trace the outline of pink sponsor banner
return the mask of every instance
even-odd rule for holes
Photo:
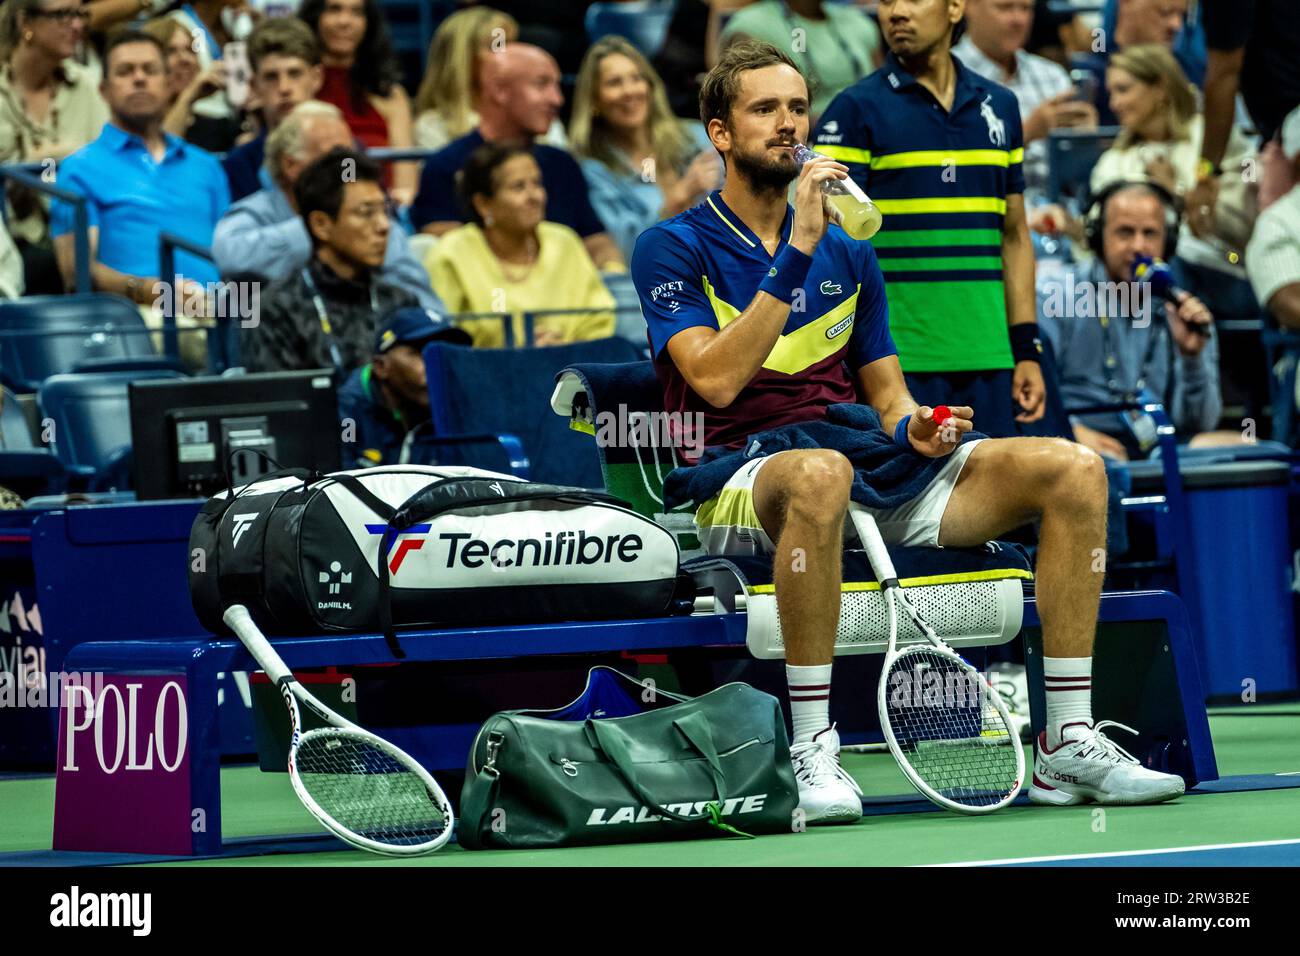
[[[169,675],[97,674],[61,687],[53,845],[54,850],[125,852],[188,855],[193,852],[194,820],[192,807],[186,678],[183,674]]]

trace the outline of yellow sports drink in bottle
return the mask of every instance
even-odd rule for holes
[[[829,180],[822,184],[829,204],[840,217],[839,225],[855,240],[868,240],[878,232],[882,223],[882,216],[878,208],[850,176],[842,180]],[[800,167],[810,159],[818,155],[803,144],[795,146],[794,157]]]

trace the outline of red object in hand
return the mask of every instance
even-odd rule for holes
[[[941,405],[933,408],[932,418],[935,423],[941,427],[947,423],[953,417],[949,407]]]

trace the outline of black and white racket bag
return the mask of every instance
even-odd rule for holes
[[[200,622],[215,634],[228,634],[221,616],[230,604],[245,604],[266,633],[297,634],[342,630],[385,633],[398,655],[393,628],[417,625],[439,626],[588,619],[614,619],[662,615],[672,602],[680,555],[673,535],[604,492],[534,483],[471,467],[392,466],[312,476],[282,472],[210,499],[191,528],[189,577],[192,601]]]

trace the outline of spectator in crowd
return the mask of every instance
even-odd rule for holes
[[[615,328],[614,301],[574,230],[559,223],[544,221],[548,198],[540,167],[533,153],[524,147],[489,143],[479,147],[466,161],[457,186],[471,222],[448,233],[431,251],[426,263],[434,288],[451,312],[506,313],[511,316],[514,344],[525,343],[523,311],[556,309],[605,310],[596,314],[579,313],[538,318],[535,325],[535,345],[551,345],[610,336]],[[461,323],[479,347],[498,347],[505,344],[503,323],[493,317]]]
[[[59,161],[96,138],[108,119],[108,109],[98,91],[93,73],[72,58],[84,36],[85,14],[79,0],[7,0],[0,14],[0,164]],[[8,182],[8,227],[23,259],[26,289],[32,294],[58,294],[63,287],[50,243],[47,200],[27,188]]]
[[[591,46],[577,77],[570,131],[571,146],[580,159],[593,207],[617,243],[624,258],[629,260],[638,235],[649,226],[695,205],[720,184],[722,165],[699,122],[678,120],[671,113],[663,83],[641,53],[624,38],[608,35]]]
[[[1171,53],[1163,46],[1148,44],[1129,47],[1111,57],[1107,71],[1109,104],[1121,130],[1111,147],[1099,158],[1090,175],[1090,189],[1094,194],[1115,179],[1151,178],[1175,195],[1186,192],[1195,182],[1201,127],[1194,90]]]
[[[171,11],[169,16],[178,22],[190,38],[190,50],[197,60],[197,75],[210,78],[213,89],[206,95],[193,101],[193,112],[197,117],[211,121],[200,125],[203,141],[198,144],[212,151],[224,152],[233,146],[242,131],[242,103],[232,104],[226,94],[226,73],[223,62],[226,45],[233,41],[244,39],[252,27],[251,17],[241,8],[246,7],[246,0],[195,0]],[[212,71],[218,63],[223,69]]]
[[[1034,258],[1024,202],[1023,143],[1019,106],[1013,93],[969,69],[950,53],[963,7],[948,0],[881,0],[877,10],[890,52],[882,69],[839,94],[822,117],[814,141],[818,152],[842,162],[884,215],[883,230],[872,239],[885,277],[892,333],[910,392],[920,403],[973,406],[979,431],[995,437],[1014,436],[1043,418],[1045,395],[1034,316]]]
[[[480,122],[477,109],[481,93],[481,77],[485,59],[517,39],[518,25],[511,16],[489,7],[473,7],[453,13],[441,23],[431,42],[424,77],[416,97],[415,143],[421,148],[438,150],[470,132]],[[562,122],[557,118],[540,142],[560,148],[568,147]]]
[[[1195,187],[1203,123],[1197,111],[1195,91],[1169,50],[1162,45],[1133,45],[1112,56],[1107,73],[1112,108],[1122,128],[1112,147],[1099,158],[1090,177],[1090,190],[1094,196],[1114,181],[1150,178],[1176,197],[1182,197]],[[1239,259],[1248,236],[1236,225],[1244,213],[1241,207],[1248,197],[1244,188],[1218,206],[1224,220],[1214,234],[1201,238],[1182,228],[1175,267],[1180,283],[1207,303],[1215,314],[1250,317],[1258,310]],[[1238,160],[1248,154],[1251,147],[1239,133],[1234,132],[1230,154]]]
[[[1289,114],[1281,128],[1281,153],[1292,166],[1296,186],[1260,214],[1247,249],[1246,266],[1255,295],[1281,327],[1300,332],[1300,106]]]
[[[880,32],[865,11],[853,5],[814,0],[759,0],[736,12],[726,23],[720,36],[723,49],[742,38],[752,38],[771,43],[792,57],[806,76],[810,87],[813,119],[821,115],[836,94],[874,71],[881,63]]]
[[[1106,0],[1102,18],[1102,29],[1105,36],[1128,32],[1147,39],[1130,39],[1128,43],[1157,43],[1168,46],[1189,80],[1199,88],[1203,85],[1207,55],[1201,11],[1202,5],[1198,0],[1182,0],[1178,3],[1148,4],[1145,9],[1139,8],[1135,11],[1126,11],[1130,21],[1120,30],[1120,11],[1123,5],[1122,0]],[[1179,12],[1183,14],[1181,25],[1169,40],[1169,30],[1175,25]]]
[[[255,28],[248,41],[248,57],[252,73],[252,92],[261,109],[263,127],[254,138],[228,152],[222,163],[230,181],[232,200],[237,201],[269,185],[261,176],[268,134],[298,105],[315,97],[323,81],[320,53],[314,34],[301,20],[290,16],[265,20]]]
[[[337,392],[341,421],[353,424],[354,431],[344,439],[344,468],[399,464],[435,464],[438,459],[438,448],[428,440],[433,437],[426,372],[422,351],[430,341],[441,340],[466,345],[471,341],[465,332],[448,324],[438,313],[406,306],[392,311],[380,322],[371,361],[353,372]]]
[[[1177,219],[1171,208],[1172,197],[1160,187],[1140,182],[1117,183],[1099,196],[1092,229],[1099,256],[1076,270],[1071,283],[1061,272],[1039,288],[1039,324],[1053,346],[1065,406],[1079,407],[1132,401],[1144,392],[1162,402],[1179,432],[1189,437],[1215,428],[1221,412],[1216,338],[1210,312],[1197,298],[1187,295],[1175,307],[1150,297],[1133,297],[1132,267],[1136,256],[1159,257],[1165,247],[1167,222]],[[1071,418],[1076,440],[1105,456],[1121,460],[1143,456],[1154,446],[1155,429],[1145,417],[1133,425],[1124,413],[1101,413]],[[1120,290],[1114,301],[1129,306],[1115,315],[1106,314],[1107,287]],[[1096,308],[1080,307],[1077,289],[1094,289]]]
[[[371,356],[378,318],[395,308],[417,305],[414,295],[405,290],[381,281],[375,273],[385,259],[391,222],[378,163],[350,149],[335,148],[302,170],[294,187],[296,207],[310,234],[313,250],[308,264],[287,278],[271,284],[262,295],[259,322],[240,331],[244,365],[251,372],[323,368],[332,368],[339,383]]]
[[[1110,107],[1110,98],[1107,86],[1107,70],[1111,57],[1129,47],[1141,44],[1158,44],[1172,51],[1175,41],[1186,22],[1189,0],[1119,0],[1116,10],[1113,30],[1103,31],[1093,44],[1091,52],[1076,58],[1076,66],[1092,75],[1096,90],[1094,102],[1098,111],[1100,125],[1115,126],[1117,121]]]
[[[1188,219],[1193,232],[1202,236],[1214,232],[1215,210],[1224,173],[1240,179],[1241,169],[1230,169],[1228,159],[1238,91],[1264,146],[1260,154],[1258,201],[1263,210],[1293,186],[1292,168],[1283,155],[1276,137],[1283,120],[1300,102],[1300,71],[1296,67],[1300,41],[1300,18],[1293,0],[1202,0],[1207,49],[1205,96],[1205,127],[1197,185],[1187,198]]]
[[[11,236],[7,227],[0,220],[0,298],[8,299],[17,298],[24,294],[25,287],[23,263],[21,255]]]
[[[218,161],[206,152],[162,130],[168,100],[165,50],[156,38],[144,33],[122,32],[106,43],[101,91],[111,115],[98,138],[71,155],[59,166],[58,185],[86,199],[91,279],[95,289],[114,292],[142,305],[159,302],[159,236],[168,231],[202,247],[210,246],[215,225],[229,204],[228,186]],[[75,270],[73,205],[56,200],[51,209],[51,232],[65,285],[72,287]],[[173,292],[188,297],[201,293],[201,287],[219,278],[210,261],[177,249],[174,267],[188,287]],[[197,336],[189,336],[185,355],[194,365],[202,365],[203,350]],[[145,318],[158,318],[152,309]],[[164,277],[169,287],[174,277]],[[186,317],[195,317],[187,306]]]
[[[456,198],[455,177],[470,155],[484,143],[531,144],[536,163],[540,167],[554,222],[570,227],[581,236],[591,258],[601,270],[625,268],[624,261],[614,241],[592,207],[582,170],[568,152],[534,142],[547,131],[563,106],[559,69],[553,57],[537,47],[521,43],[510,43],[500,53],[487,58],[483,71],[479,126],[426,159],[419,192],[410,214],[414,226],[437,237],[460,225],[467,213]]]
[[[337,106],[319,101],[309,101],[296,107],[286,116],[268,140],[265,160],[273,184],[232,205],[215,230],[211,249],[222,275],[255,274],[272,281],[287,278],[307,265],[312,247],[307,228],[295,205],[295,187],[302,170],[335,148],[352,149],[353,138]],[[423,308],[438,310],[444,308],[432,291],[425,267],[411,254],[406,234],[395,221],[390,223],[384,259],[376,272],[376,280],[405,289],[412,294]]]
[[[402,150],[414,146],[410,98],[401,83],[401,69],[392,45],[388,27],[377,0],[304,0],[298,14],[316,33],[324,65],[324,80],[317,97],[340,108],[356,139],[366,148],[389,147]],[[385,178],[395,202],[407,206],[414,198],[419,175],[418,164],[410,162],[392,163]]]
[[[1024,50],[1034,19],[1033,0],[966,0],[966,33],[953,49],[953,53],[974,72],[1011,90],[1017,97],[1025,142],[1024,174],[1027,195],[1046,189],[1048,172],[1046,137],[1051,130],[1066,127],[1089,129],[1097,125],[1096,107],[1077,99],[1068,72],[1059,64]]]
[[[202,72],[199,66],[199,58],[194,49],[194,38],[181,22],[171,17],[162,17],[145,23],[142,31],[157,38],[167,51],[167,65],[169,106],[163,122],[163,132],[182,138],[210,152],[220,152],[228,148],[240,131],[240,124],[236,116],[201,116],[195,110],[196,103],[213,95],[222,93],[226,86],[226,65],[223,60],[215,60]]]

